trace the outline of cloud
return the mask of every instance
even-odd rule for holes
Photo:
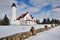
[[[36,18],[42,19],[42,18],[48,18],[48,17],[53,18],[54,17],[54,18],[60,19],[59,17],[60,17],[59,15],[60,15],[60,12],[59,11],[60,11],[60,8],[57,8],[57,7],[60,7],[60,0],[29,0],[29,1],[27,0],[25,1],[25,0],[21,0],[21,1],[19,0],[18,2],[17,0],[0,0],[0,14],[1,15],[0,18],[3,17],[6,14],[9,16],[9,18],[11,18],[11,6],[14,1],[16,4],[17,5],[17,17],[20,16],[21,14],[26,12],[29,11],[30,14],[33,14],[33,15],[36,14],[35,16]],[[18,5],[19,2],[19,5]],[[28,2],[27,1],[28,1]]]
[[[36,19],[37,18],[41,20],[43,20],[43,18],[48,18],[53,19],[51,18],[59,19],[60,21],[60,8],[56,8],[48,11],[44,11],[40,14],[36,15]]]
[[[48,1],[44,0],[30,0],[30,3],[36,7],[41,8],[49,4]]]
[[[3,18],[6,13],[10,20],[11,18],[12,9],[11,6],[13,2],[15,2],[17,6],[17,17],[26,12],[29,11],[29,13],[33,13],[38,11],[39,9],[35,7],[31,7],[26,4],[22,1],[21,0],[21,5],[17,5],[17,2],[14,0],[7,0],[3,1],[5,0],[0,0],[0,14],[1,14],[0,18]]]
[[[53,6],[51,7],[55,7],[60,6],[60,0],[48,0],[48,2]]]
[[[47,5],[51,4],[52,7],[55,7],[60,6],[60,0],[30,0],[30,3],[36,7],[42,8],[43,7]]]
[[[11,4],[15,1],[13,0],[0,0],[0,18],[2,18],[6,13],[8,16],[11,16]],[[9,17],[9,18],[10,18],[11,17]]]
[[[22,1],[19,1],[22,3],[19,5],[17,5],[17,17],[21,15],[20,14],[26,13],[27,11],[31,14],[36,12],[40,9],[36,7],[32,7],[27,5]]]
[[[50,14],[51,13],[48,13],[44,11],[43,12],[39,13],[41,14],[35,15],[35,18],[39,19],[41,21],[45,18],[49,18]]]
[[[49,17],[53,18],[60,19],[60,8],[57,8],[53,9],[47,12],[48,13],[50,13],[50,16]]]
[[[29,8],[28,7],[25,3],[21,1],[22,2],[21,5],[17,5],[17,17],[21,15],[19,14],[25,13],[27,11],[25,9]]]
[[[39,19],[48,18],[53,18],[60,19],[59,16],[60,18],[60,0],[30,0],[30,2],[33,6],[34,4],[34,7],[40,8],[40,11],[37,12],[35,16],[36,17]],[[42,10],[41,11],[41,9],[42,9]],[[38,14],[37,15],[37,13],[38,13]]]

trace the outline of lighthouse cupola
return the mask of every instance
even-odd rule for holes
[[[16,4],[14,2],[11,7],[14,7],[12,6],[16,7]]]

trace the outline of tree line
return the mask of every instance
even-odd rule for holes
[[[60,20],[52,18],[51,21],[48,17],[47,20],[45,17],[41,23],[40,22],[40,20],[36,20],[37,25],[38,24],[60,24]]]
[[[38,24],[60,24],[60,20],[52,18],[51,21],[48,17],[47,20],[45,17],[41,23],[40,20],[37,19],[36,22]],[[8,18],[6,14],[5,15],[3,19],[0,19],[0,25],[9,25],[10,24],[10,20]]]
[[[10,22],[6,14],[5,15],[3,19],[0,19],[0,25],[9,25],[10,23]]]

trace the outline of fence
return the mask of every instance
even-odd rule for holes
[[[25,32],[24,32],[12,35],[6,37],[0,38],[0,40],[23,40],[29,38],[31,36],[33,36],[37,34],[38,33],[48,30],[57,26],[59,25],[53,25],[55,26],[51,25],[51,27],[49,27],[46,25],[45,24],[44,28],[42,28],[35,30],[35,28],[33,27],[29,30],[31,31]]]

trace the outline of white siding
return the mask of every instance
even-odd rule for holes
[[[31,20],[31,18],[29,14],[27,14],[24,18],[24,20],[29,20],[27,19]]]
[[[11,20],[11,24],[15,24],[16,16],[16,7],[13,6],[12,9],[12,15]]]
[[[15,24],[18,25],[20,25],[20,21],[18,20],[16,20]]]
[[[20,25],[34,25],[36,23],[33,21],[25,21],[28,20],[32,20],[29,14],[27,14],[24,18],[20,19]],[[33,18],[33,20],[34,20],[34,19]]]

